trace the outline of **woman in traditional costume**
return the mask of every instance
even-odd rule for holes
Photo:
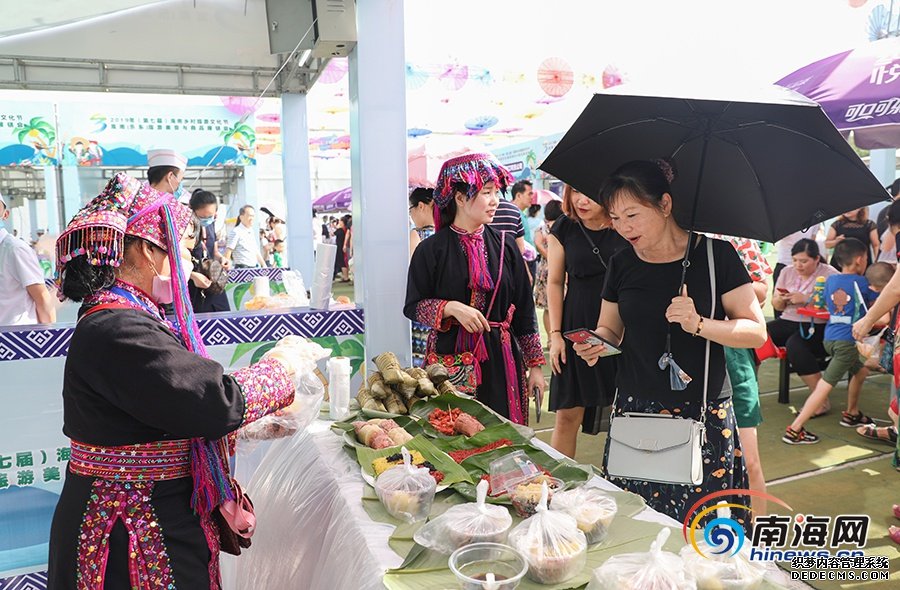
[[[71,440],[71,458],[52,524],[49,559],[49,587],[56,589],[219,589],[219,532],[213,511],[235,499],[227,470],[228,450],[223,438],[243,426],[292,403],[295,388],[290,357],[275,355],[230,375],[206,355],[188,299],[180,253],[180,240],[191,219],[191,210],[168,195],[123,174],[116,175],[101,194],[79,212],[56,242],[61,294],[82,304],[67,356],[63,386],[64,432]],[[174,302],[176,317],[170,322],[163,314],[161,305]]]
[[[442,166],[434,193],[437,233],[417,246],[410,264],[404,315],[433,328],[427,343],[426,364],[441,363],[447,367],[457,388],[471,394],[497,412],[517,423],[526,424],[528,417],[528,395],[536,388],[544,391],[545,383],[541,368],[544,358],[537,326],[531,286],[526,268],[514,239],[489,227],[499,202],[499,192],[504,193],[513,180],[509,172],[488,154],[467,154],[447,161]]]

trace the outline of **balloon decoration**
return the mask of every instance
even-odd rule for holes
[[[538,82],[542,90],[548,95],[552,97],[562,97],[571,89],[574,82],[574,74],[571,68],[567,62],[561,58],[556,57],[552,57],[544,60],[538,68],[537,77]]]
[[[348,71],[348,62],[347,58],[331,58],[326,66],[317,80],[325,84],[333,84],[342,80],[346,75]]]
[[[602,85],[604,89],[610,88],[619,85],[623,83],[623,78],[619,71],[615,66],[609,65],[604,70],[601,77]]]

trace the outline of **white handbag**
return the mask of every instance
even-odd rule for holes
[[[608,476],[671,484],[698,485],[704,480],[702,449],[706,441],[706,416],[710,355],[710,340],[706,341],[705,371],[700,420],[669,415],[629,412],[611,418],[606,472]],[[716,287],[712,240],[706,236],[710,278],[712,307],[709,318],[714,318],[716,305]]]

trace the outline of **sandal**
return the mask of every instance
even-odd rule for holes
[[[857,427],[856,432],[863,437],[872,440],[886,443],[892,446],[896,446],[898,438],[898,434],[896,428],[892,426],[884,427],[878,427],[873,423]]]
[[[840,425],[846,427],[857,427],[875,423],[872,419],[861,412],[857,414],[851,414],[845,411],[841,413],[842,416],[839,422]]]

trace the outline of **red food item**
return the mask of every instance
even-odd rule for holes
[[[496,494],[495,495],[490,484],[490,476],[487,474],[482,474],[480,479],[488,481],[489,485],[488,496],[495,497],[503,495],[506,492]],[[548,470],[538,465],[537,466],[543,474],[549,477],[552,477],[552,474]]]
[[[512,446],[512,441],[504,438],[478,448],[453,451],[448,452],[448,454],[455,462],[460,463],[468,457],[490,451],[505,446]]]
[[[438,407],[429,414],[428,420],[436,430],[446,435],[451,435],[455,434],[455,424],[461,412],[457,407],[446,412]]]
[[[435,480],[437,484],[440,484],[442,480],[443,480],[445,476],[443,472],[436,470],[432,470],[431,469],[430,474]]]
[[[476,418],[464,412],[460,413],[455,423],[455,431],[466,436],[472,436],[485,429],[484,427]]]

